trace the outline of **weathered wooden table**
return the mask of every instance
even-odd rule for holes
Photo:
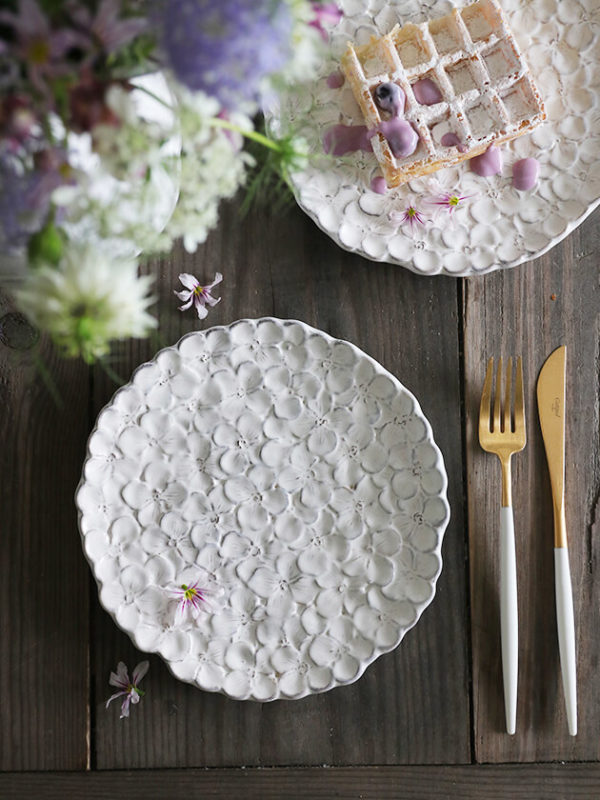
[[[443,544],[444,567],[433,603],[395,651],[376,660],[357,683],[298,701],[237,702],[176,681],[158,656],[151,656],[145,697],[128,720],[119,720],[118,703],[105,710],[109,673],[122,658],[131,668],[142,657],[99,605],[96,586],[81,550],[73,498],[85,453],[86,440],[97,415],[117,387],[102,369],[58,359],[46,344],[41,352],[62,401],[57,406],[29,355],[0,345],[0,716],[0,796],[168,798],[178,796],[273,798],[539,798],[600,798],[600,591],[597,568],[600,507],[599,391],[600,387],[600,237],[597,213],[546,256],[515,269],[468,280],[421,277],[397,266],[372,263],[340,250],[295,207],[281,216],[257,209],[242,221],[235,206],[223,207],[219,228],[193,257],[178,248],[170,257],[149,264],[157,276],[161,342],[125,343],[115,370],[127,381],[133,368],[189,330],[264,315],[299,319],[356,344],[396,375],[418,397],[445,458],[452,515]],[[500,479],[498,461],[480,450],[475,433],[485,362],[490,355],[521,353],[524,359],[529,442],[514,461],[520,627],[520,677],[517,735],[505,735],[499,640],[498,508]],[[545,357],[562,342],[568,345],[567,517],[578,643],[579,735],[568,736],[561,682],[554,607],[551,496],[535,402],[535,380]],[[222,300],[204,323],[177,310],[177,273],[187,270],[208,281],[217,269],[223,273]],[[0,299],[0,316],[11,309],[9,298]]]

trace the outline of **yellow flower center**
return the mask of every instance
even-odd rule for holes
[[[204,287],[200,286],[197,286],[194,290],[194,295],[196,295],[200,296],[204,294]]]
[[[454,206],[454,207],[458,205],[460,201],[460,199],[458,196],[454,195],[449,198],[448,203],[450,206]]]
[[[410,217],[414,217],[416,214],[417,213],[415,208],[413,207],[409,207],[407,211],[408,216]]]
[[[50,51],[49,45],[47,41],[40,39],[31,42],[27,50],[27,59],[33,64],[37,65],[47,63],[49,59]]]
[[[184,590],[184,598],[187,600],[192,600],[198,594],[195,588],[189,587],[185,584],[182,584],[181,589]]]

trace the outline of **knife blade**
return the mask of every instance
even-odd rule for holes
[[[569,731],[572,736],[577,734],[576,661],[573,601],[567,542],[564,495],[566,404],[566,346],[560,346],[548,357],[539,374],[537,385],[537,399],[540,422],[545,448],[553,497],[554,531],[555,593],[561,671]]]

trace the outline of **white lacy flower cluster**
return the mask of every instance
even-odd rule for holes
[[[377,655],[394,647],[431,599],[440,564],[439,545],[448,514],[439,454],[413,398],[376,364],[354,348],[298,323],[261,320],[190,335],[140,369],[99,418],[78,496],[84,545],[101,587],[101,601],[141,649],[160,652],[179,678],[240,698],[296,697],[355,680]],[[208,590],[207,610],[179,625],[170,588],[195,583]]]
[[[92,135],[70,135],[71,156],[77,181],[59,186],[52,195],[60,210],[60,233],[53,233],[54,241],[60,240],[60,258],[47,260],[47,248],[43,249],[36,270],[30,270],[18,298],[22,310],[45,331],[49,333],[65,355],[82,356],[89,362],[108,353],[113,338],[144,337],[156,323],[148,314],[148,278],[136,277],[135,258],[140,254],[169,249],[176,238],[183,237],[185,247],[192,252],[217,223],[220,200],[233,195],[244,182],[251,159],[242,147],[244,137],[222,126],[218,102],[202,95],[179,90],[176,103],[162,79],[140,79],[133,93],[116,86],[109,91],[107,101],[120,124],[96,125]],[[241,130],[252,130],[252,121],[242,113],[225,120]],[[47,292],[50,286],[52,301],[48,303]]]
[[[69,134],[70,161],[76,169],[76,181],[59,187],[53,194],[54,201],[61,210],[61,226],[70,242],[94,241],[108,254],[129,256],[166,249],[171,245],[171,237],[166,234],[165,225],[176,203],[180,171],[178,156],[180,145],[175,110],[162,105],[172,100],[164,80],[160,75],[138,80],[138,88],[131,92],[115,85],[108,91],[106,101],[118,122],[114,124],[99,124],[94,127],[92,136]]]
[[[242,136],[215,125],[221,111],[218,102],[198,92],[193,94],[182,87],[168,89],[156,75],[153,80],[140,80],[137,91],[131,92],[113,86],[108,93],[107,102],[119,121],[119,125],[107,124],[95,126],[91,151],[80,154],[81,164],[76,185],[62,187],[55,192],[55,200],[68,211],[65,229],[75,239],[95,237],[113,243],[113,249],[134,253],[168,249],[176,238],[183,237],[186,248],[193,252],[217,223],[219,201],[233,195],[244,181],[251,158],[242,148]],[[251,131],[253,127],[250,118],[238,113],[229,120],[239,129]],[[81,151],[89,144],[84,137],[72,137],[75,148]],[[155,98],[146,94],[149,85],[156,92],[156,83],[162,92]],[[160,106],[170,101],[172,107]]]
[[[177,103],[181,137],[180,163],[182,176],[177,204],[167,224],[167,232],[173,238],[183,237],[184,246],[190,252],[194,252],[199,244],[205,240],[208,233],[217,223],[219,205],[222,199],[232,197],[245,180],[247,167],[253,163],[252,158],[243,149],[243,139],[241,134],[214,126],[214,120],[219,118],[220,109],[217,101],[199,92],[192,93],[179,86],[177,93]],[[239,111],[227,118],[238,129],[249,131],[253,129],[252,121]]]

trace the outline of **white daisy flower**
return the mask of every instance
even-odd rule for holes
[[[154,299],[147,294],[152,280],[149,276],[138,276],[136,260],[112,261],[101,249],[87,245],[66,246],[63,258],[57,268],[44,264],[29,274],[23,286],[17,293],[18,304],[34,324],[49,332],[55,342],[67,356],[82,356],[88,363],[107,354],[112,340],[131,337],[144,338],[157,323],[147,310]]]

